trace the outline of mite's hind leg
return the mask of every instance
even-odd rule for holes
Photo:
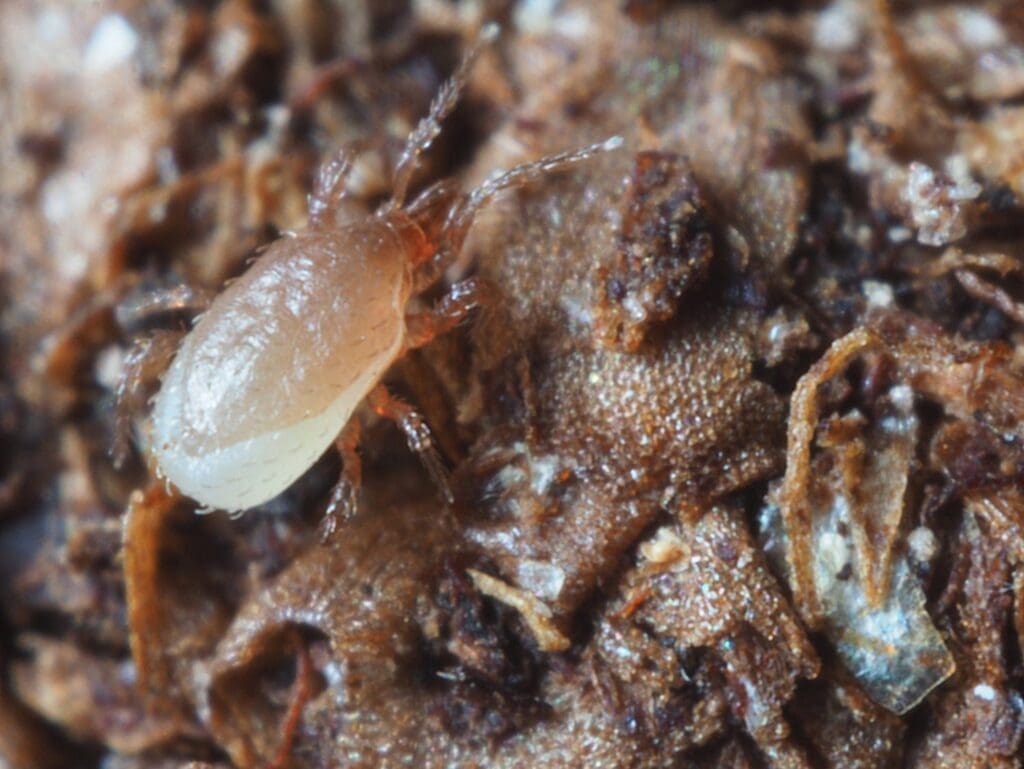
[[[322,524],[322,541],[329,539],[337,529],[339,522],[349,521],[358,509],[358,499],[362,476],[362,464],[358,450],[361,434],[361,425],[357,415],[353,415],[336,439],[335,446],[341,458],[342,467],[339,479],[332,491]]]
[[[406,315],[406,347],[411,349],[424,346],[437,336],[452,330],[474,309],[491,304],[497,299],[498,291],[494,284],[480,277],[471,277],[452,286],[436,307],[428,311]]]
[[[111,453],[115,467],[119,468],[124,464],[130,450],[132,416],[143,409],[149,388],[168,367],[185,332],[181,331],[158,331],[149,336],[136,340],[124,359],[122,374],[116,391],[115,432]]]
[[[447,470],[441,457],[434,444],[433,437],[422,416],[411,406],[396,398],[382,385],[378,385],[368,396],[367,403],[377,414],[396,423],[404,432],[410,449],[417,454],[444,498],[450,504],[453,500]]]
[[[149,290],[135,290],[119,302],[115,310],[115,317],[121,329],[128,333],[135,331],[161,317],[181,316],[193,318],[205,311],[213,301],[215,293],[207,289],[187,284],[180,284],[172,287]]]

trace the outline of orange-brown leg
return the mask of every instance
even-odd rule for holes
[[[214,293],[206,289],[188,284],[182,284],[176,286],[134,294],[119,302],[115,310],[116,318],[119,326],[128,333],[153,323],[162,316],[194,318],[209,308],[214,298]]]
[[[335,446],[341,457],[342,467],[339,479],[332,491],[323,522],[322,540],[328,540],[337,529],[339,522],[345,522],[353,517],[358,508],[358,496],[361,485],[362,469],[361,459],[358,450],[361,433],[361,426],[358,416],[353,415],[336,439]]]
[[[396,398],[382,385],[378,385],[368,396],[367,403],[377,414],[396,423],[404,432],[410,449],[418,455],[432,479],[447,502],[451,503],[453,499],[446,467],[434,444],[433,437],[422,416],[411,406]]]
[[[494,303],[498,296],[498,291],[494,284],[480,277],[471,277],[452,286],[436,307],[428,311],[406,315],[406,346],[411,349],[421,347],[430,342],[434,338],[451,330],[461,323],[470,312],[479,307]]]
[[[149,336],[138,339],[125,357],[121,378],[116,391],[115,432],[111,453],[115,467],[120,468],[129,454],[131,443],[131,425],[133,415],[143,409],[148,389],[168,367],[185,332],[181,331],[158,331]]]

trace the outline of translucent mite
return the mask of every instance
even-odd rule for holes
[[[238,511],[263,503],[280,493],[308,469],[333,442],[341,452],[344,469],[328,509],[351,508],[359,482],[358,419],[352,414],[365,399],[376,412],[397,422],[444,490],[444,470],[422,418],[409,406],[391,397],[379,382],[389,366],[407,350],[422,345],[458,324],[472,309],[484,302],[493,289],[477,277],[455,283],[435,309],[410,315],[405,308],[411,296],[436,282],[460,250],[477,211],[500,192],[621,145],[619,138],[517,167],[488,181],[468,195],[459,193],[450,179],[433,184],[407,206],[406,195],[419,158],[440,132],[440,123],[453,107],[482,46],[495,38],[498,28],[489,26],[436,97],[428,114],[412,133],[394,171],[392,199],[367,218],[339,226],[335,216],[353,156],[345,149],[321,168],[309,205],[309,223],[306,231],[275,241],[251,268],[219,295],[180,344],[167,336],[149,340],[131,355],[119,393],[124,427],[124,407],[155,359],[173,357],[155,401],[152,417],[152,450],[159,474],[203,507]]]

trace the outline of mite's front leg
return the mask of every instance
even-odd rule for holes
[[[115,467],[120,469],[130,452],[132,416],[143,409],[149,388],[169,366],[185,333],[184,331],[158,331],[135,341],[125,358],[122,373],[116,392],[115,421],[115,434],[111,453]]]
[[[382,385],[378,385],[368,396],[367,403],[378,415],[396,423],[404,432],[410,449],[417,454],[444,498],[450,504],[453,500],[448,473],[443,461],[434,444],[433,437],[422,416],[411,406],[396,398]]]
[[[338,528],[339,521],[344,522],[350,520],[358,509],[358,497],[361,486],[362,468],[361,460],[358,450],[361,434],[361,425],[357,415],[353,415],[336,439],[335,446],[342,460],[342,467],[339,479],[332,491],[323,522],[322,541],[328,540]]]
[[[452,286],[436,307],[429,311],[406,315],[406,347],[410,349],[422,347],[436,337],[451,330],[464,320],[467,315],[476,308],[492,304],[498,298],[498,291],[494,284],[480,277],[471,277]]]
[[[347,196],[346,184],[352,172],[360,151],[364,149],[362,145],[350,143],[337,150],[334,156],[319,168],[313,190],[308,199],[309,224],[311,228],[328,227],[332,226],[332,216],[339,208]]]

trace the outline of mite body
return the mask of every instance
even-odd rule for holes
[[[323,452],[404,347],[405,333],[404,309],[412,288],[411,263],[427,244],[416,226],[397,227],[392,217],[375,218],[330,232],[305,234],[275,242],[249,271],[222,293],[183,342],[165,378],[153,411],[153,449],[160,471],[184,493],[207,506],[232,510],[250,507],[270,499],[297,479]]]
[[[392,199],[366,219],[339,226],[335,216],[352,158],[344,151],[322,168],[310,201],[309,227],[302,233],[273,242],[253,267],[218,296],[179,345],[167,338],[151,340],[131,353],[119,393],[119,424],[124,432],[128,405],[157,358],[173,357],[155,401],[152,417],[152,449],[159,474],[204,507],[237,511],[261,504],[286,489],[334,442],[343,456],[343,471],[327,512],[353,507],[359,482],[358,419],[352,414],[364,399],[378,413],[397,422],[445,492],[444,470],[423,420],[411,407],[392,398],[378,382],[392,363],[405,352],[454,327],[489,295],[488,285],[474,277],[453,285],[435,310],[407,315],[409,297],[435,282],[460,249],[476,213],[496,194],[621,144],[620,138],[520,166],[488,181],[468,195],[458,193],[451,182],[439,181],[406,206],[406,194],[419,158],[440,131],[440,121],[451,111],[481,45],[475,46],[436,97],[429,112],[410,137],[394,172]],[[488,43],[497,33],[492,26],[481,39]]]

